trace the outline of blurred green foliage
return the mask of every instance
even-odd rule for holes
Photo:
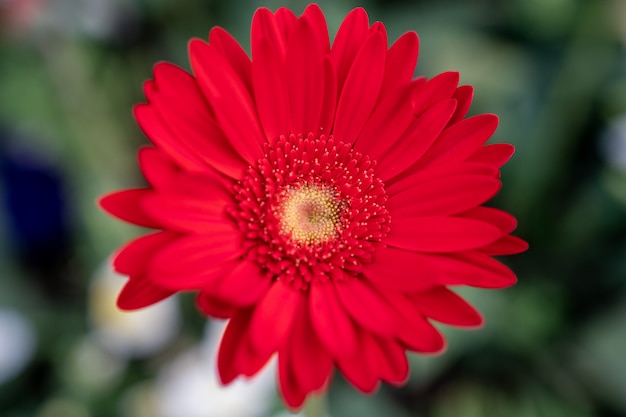
[[[492,141],[514,143],[518,152],[502,172],[504,187],[492,204],[513,213],[519,220],[518,234],[531,243],[529,252],[506,260],[518,274],[519,285],[503,291],[460,290],[487,317],[487,327],[478,331],[444,329],[450,344],[447,354],[436,357],[411,357],[412,377],[404,388],[383,387],[374,397],[363,396],[338,380],[329,395],[332,416],[517,417],[626,417],[626,162],[626,144],[626,127],[613,128],[626,113],[626,0],[516,0],[432,1],[368,1],[320,2],[333,34],[346,13],[358,4],[366,7],[372,20],[384,21],[392,41],[408,29],[417,31],[422,42],[417,74],[429,76],[448,70],[460,70],[462,83],[476,87],[472,113],[497,112],[501,124]],[[110,190],[142,184],[135,163],[136,148],[146,142],[131,118],[131,105],[143,100],[141,83],[150,77],[153,63],[165,59],[187,68],[187,39],[207,36],[210,27],[221,24],[248,48],[249,23],[255,7],[289,5],[298,13],[306,6],[303,1],[139,0],[132,2],[99,2],[117,8],[94,29],[92,19],[103,20],[102,13],[84,17],[79,7],[63,20],[65,11],[45,12],[47,17],[18,28],[4,20],[0,40],[0,119],[10,130],[26,132],[28,143],[54,160],[64,180],[70,205],[72,245],[50,279],[62,278],[47,285],[63,287],[59,296],[49,297],[16,255],[5,221],[0,227],[0,305],[16,309],[34,322],[40,344],[33,362],[15,379],[0,386],[0,414],[4,417],[103,417],[120,415],[120,405],[138,383],[152,379],[160,365],[177,349],[199,338],[204,320],[195,312],[190,298],[182,298],[185,326],[179,341],[158,357],[131,362],[122,374],[102,384],[84,382],[72,356],[88,330],[85,295],[92,274],[116,247],[140,231],[110,219],[94,207],[96,197]]]

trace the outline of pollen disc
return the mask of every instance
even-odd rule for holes
[[[284,198],[280,206],[278,216],[281,221],[281,231],[290,237],[293,241],[304,244],[312,244],[325,242],[337,236],[337,229],[340,223],[341,202],[336,194],[331,188],[317,185],[305,185],[299,188],[291,187],[286,190]]]

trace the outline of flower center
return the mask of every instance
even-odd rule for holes
[[[340,223],[340,216],[341,203],[331,188],[316,185],[306,185],[299,188],[289,187],[285,192],[284,199],[279,207],[278,213],[281,223],[281,231],[294,241],[303,244],[311,244],[325,242],[336,237]]]
[[[382,181],[376,177],[374,170],[375,162],[352,149],[350,145],[322,135],[317,137],[311,133],[306,136],[298,135],[283,136],[265,145],[264,154],[256,166],[251,166],[244,177],[234,188],[236,202],[229,212],[242,231],[247,249],[246,257],[257,263],[263,272],[274,278],[288,281],[296,288],[306,290],[312,282],[359,275],[363,264],[371,262],[373,251],[385,245],[382,241],[389,232],[390,217],[386,205],[387,197]]]

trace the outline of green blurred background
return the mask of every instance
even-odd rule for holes
[[[135,161],[136,148],[147,142],[131,119],[131,105],[143,100],[141,86],[156,61],[167,60],[187,68],[187,40],[192,37],[205,38],[213,25],[223,26],[248,48],[250,19],[256,7],[288,5],[299,14],[306,4],[301,1],[177,0],[0,0],[0,417],[263,417],[282,412],[269,374],[256,384],[222,392],[216,385],[210,357],[220,330],[206,326],[187,295],[140,313],[117,313],[113,298],[124,280],[110,271],[107,258],[123,242],[142,231],[107,217],[95,207],[95,198],[108,191],[142,184]],[[444,328],[449,341],[448,353],[435,357],[411,357],[412,375],[403,388],[382,387],[374,396],[362,396],[337,377],[328,396],[331,416],[516,417],[614,417],[626,415],[626,0],[420,0],[321,1],[332,35],[351,8],[364,5],[372,19],[385,23],[392,41],[405,31],[416,30],[422,39],[417,75],[432,76],[447,70],[460,70],[462,84],[472,84],[476,91],[471,113],[497,112],[501,124],[492,141],[513,143],[518,151],[503,171],[504,188],[492,204],[511,212],[520,220],[517,234],[531,242],[529,252],[504,260],[518,273],[519,285],[503,291],[461,290],[484,314],[488,324],[478,332]]]

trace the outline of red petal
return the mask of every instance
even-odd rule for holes
[[[379,31],[370,35],[356,57],[344,84],[338,103],[333,133],[336,139],[346,143],[353,143],[358,136],[371,113],[378,98],[384,72],[386,49],[385,39]]]
[[[158,284],[166,288],[178,291],[193,291],[208,288],[212,293],[214,287],[219,286],[223,276],[227,274],[236,266],[236,262],[231,260],[213,264],[208,264],[202,267],[198,266],[195,270],[184,275],[175,275],[170,271],[162,273],[153,268],[162,268],[159,263],[157,267],[153,267],[149,271],[149,275],[152,280]],[[159,262],[163,262],[160,257]]]
[[[306,134],[310,132],[317,134],[320,128],[319,124],[324,92],[324,60],[320,43],[313,28],[307,19],[301,19],[296,25],[288,40],[287,49],[287,62],[289,66],[286,76],[290,106],[290,132]],[[310,7],[306,10],[315,10]]]
[[[228,384],[239,375],[251,376],[257,373],[267,362],[271,355],[260,355],[251,349],[249,341],[249,326],[252,316],[252,309],[238,311],[229,322],[226,329],[220,345],[217,362],[220,379],[223,384]]]
[[[360,326],[381,336],[391,336],[395,335],[397,331],[395,319],[395,315],[387,304],[386,300],[367,284],[358,279],[351,278],[346,276],[346,280],[339,281],[335,283],[335,288],[342,304],[345,309]]]
[[[439,271],[436,264],[430,261],[430,255],[423,254],[397,249],[392,247],[376,250],[373,262],[363,265],[363,274],[376,286],[380,286],[384,288],[410,292],[420,291],[437,285],[439,278]]]
[[[202,170],[204,166],[197,156],[187,148],[173,131],[165,123],[161,118],[154,106],[145,104],[138,104],[133,109],[134,117],[142,130],[151,142],[164,151],[180,166],[185,169],[192,170]]]
[[[349,71],[357,54],[363,45],[368,33],[369,29],[368,17],[366,11],[362,8],[355,8],[346,16],[338,30],[337,34],[333,43],[330,55],[335,65],[337,72],[337,91],[341,92]]]
[[[332,369],[332,359],[319,340],[310,321],[308,301],[304,296],[295,315],[292,332],[286,343],[279,352],[279,385],[282,396],[291,408],[300,408],[305,398],[310,392],[322,389],[329,381]]]
[[[465,327],[474,327],[481,326],[484,321],[480,313],[455,293],[444,287],[439,287],[429,291],[415,294],[412,297],[417,307],[424,315],[435,320],[449,325]]]
[[[227,271],[235,266],[234,260],[243,254],[245,250],[238,241],[238,237],[231,227],[225,227],[216,230],[214,235],[188,235],[166,246],[155,254],[149,266],[149,275],[156,282],[168,288],[177,289],[200,289],[215,281]]]
[[[125,310],[137,310],[154,304],[172,295],[175,291],[168,290],[155,285],[147,279],[143,273],[139,275],[135,275],[128,280],[119,295],[117,301],[118,308]]]
[[[499,229],[489,223],[464,218],[452,217],[421,217],[417,218],[395,218],[389,234],[386,239],[386,244],[402,249],[423,252],[452,252],[475,249],[493,242],[499,238],[501,234]]]
[[[290,285],[279,280],[272,284],[269,290],[256,306],[250,324],[250,332],[252,345],[256,351],[262,354],[270,354],[278,350],[284,343],[292,328],[296,312],[300,303],[302,302],[303,294],[299,291],[294,289]]]
[[[210,31],[209,38],[210,45],[220,52],[223,57],[227,60],[234,71],[246,86],[249,92],[252,92],[252,80],[251,71],[252,71],[250,59],[242,47],[227,31],[220,27],[215,27]]]
[[[308,20],[312,29],[315,33],[315,37],[322,53],[327,54],[330,49],[329,31],[327,26],[325,17],[320,7],[316,4],[310,4],[305,9],[302,16],[302,20]]]
[[[299,310],[296,315],[296,318],[286,352],[289,356],[288,360],[294,376],[299,386],[306,392],[314,391],[322,389],[329,379],[332,371],[332,358],[322,344],[311,322],[308,297],[303,297]]]
[[[423,167],[429,165],[451,165],[463,161],[475,152],[490,138],[497,128],[498,122],[497,116],[492,114],[484,114],[469,118],[457,123],[446,129],[424,157],[420,160],[419,165]]]
[[[379,374],[380,379],[389,383],[396,385],[403,385],[408,380],[409,372],[409,366],[405,351],[396,340],[387,338],[373,337],[373,339],[368,353],[369,362],[378,364]]]
[[[405,345],[409,349],[413,351],[425,354],[433,354],[442,353],[446,348],[446,341],[438,330],[427,320],[421,316],[415,316],[410,319],[412,327],[411,328],[410,334],[400,335],[400,339]]]
[[[285,7],[281,7],[276,10],[275,15],[276,24],[278,27],[282,38],[286,41],[293,28],[298,20],[295,14],[289,9]]]
[[[234,178],[239,178],[246,165],[243,160],[232,147],[217,124],[210,108],[198,85],[196,79],[185,71],[171,64],[162,63],[155,66],[154,73],[158,88],[156,92],[147,95],[152,105],[157,108],[160,118],[175,136],[180,144],[195,160],[199,160]]]
[[[157,91],[156,83],[151,79],[149,79],[143,82],[143,91],[145,96],[147,97],[156,93]]]
[[[477,249],[482,253],[492,256],[510,255],[525,252],[529,247],[527,242],[515,236],[509,235],[505,235],[498,240],[487,246]]]
[[[154,104],[161,111],[166,110],[168,111],[162,112],[163,120],[170,127],[170,112],[177,116],[181,116],[184,120],[190,120],[201,124],[203,120],[214,121],[212,110],[203,96],[195,78],[185,70],[173,64],[165,62],[162,62],[155,65],[154,70],[154,88],[145,90],[145,94],[148,99],[150,104]],[[187,119],[183,118],[187,113],[190,117]],[[184,141],[185,137],[179,138]]]
[[[182,196],[189,196],[193,198],[206,199],[208,195],[214,201],[221,201],[230,203],[234,202],[232,197],[233,191],[233,182],[229,179],[221,176],[207,167],[202,173],[192,172],[181,172],[176,175],[174,179],[176,186],[173,194],[170,190],[169,195],[174,198],[175,194]]]
[[[310,314],[312,323],[319,338],[326,347],[335,358],[344,357],[351,355],[357,350],[357,339],[356,330],[354,324],[343,309],[331,283],[316,283],[310,286]]]
[[[367,353],[370,348],[371,338],[367,333],[359,330],[359,348],[350,356],[339,358],[337,361],[337,366],[349,382],[363,393],[369,394],[375,391],[379,385],[377,374],[378,367],[377,364],[369,364]]]
[[[474,90],[472,86],[462,86],[458,87],[452,97],[457,100],[457,108],[454,114],[449,123],[449,126],[463,120],[469,109],[473,98]]]
[[[370,27],[368,31],[368,35],[370,35],[373,33],[378,32],[383,35],[385,42],[386,50],[388,47],[388,38],[386,29],[383,23],[379,21],[375,21]]]
[[[441,270],[442,275],[440,280],[443,285],[465,285],[483,288],[504,288],[515,284],[517,280],[515,274],[506,266],[487,255],[480,253],[471,251],[469,252],[462,252],[445,256],[433,256],[433,259]]]
[[[501,184],[499,180],[485,176],[468,175],[466,176],[449,176],[418,184],[412,187],[404,188],[399,192],[389,198],[388,207],[393,219],[400,218],[413,218],[422,216],[435,215],[445,216],[462,212],[479,205],[490,199],[499,191]]]
[[[517,220],[510,214],[498,209],[487,207],[476,207],[459,214],[459,216],[487,222],[499,228],[503,234],[507,234],[513,231],[517,226]]]
[[[189,51],[191,64],[200,86],[215,112],[216,120],[233,147],[248,163],[253,164],[262,156],[261,144],[265,142],[265,137],[261,130],[253,100],[243,82],[217,50],[203,42],[194,38],[189,45]]]
[[[392,90],[396,87],[410,81],[413,77],[415,71],[415,67],[417,63],[419,47],[419,38],[415,32],[411,31],[402,35],[398,39],[389,49],[386,60],[385,72],[381,90],[384,94]]]
[[[220,280],[218,286],[210,289],[219,297],[233,304],[243,306],[254,305],[268,290],[272,282],[271,278],[262,274],[258,264],[248,261],[243,260],[238,262],[236,267],[226,273]]]
[[[141,226],[151,228],[160,228],[160,224],[145,213],[141,206],[142,199],[154,192],[150,189],[130,189],[128,190],[120,191],[105,195],[100,199],[99,204],[101,208],[110,214],[122,220]]]
[[[280,350],[278,358],[278,385],[281,396],[288,407],[295,412],[302,406],[306,398],[308,391],[301,388],[294,374],[294,370],[290,362],[288,354],[285,350]]]
[[[269,9],[263,7],[258,9],[253,16],[251,28],[251,43],[252,55],[254,58],[257,54],[257,48],[261,40],[266,39],[277,52],[281,62],[283,61],[286,53],[287,38],[289,34],[286,30],[285,23],[289,23],[290,18],[285,19],[285,17],[278,18],[279,12],[275,17]],[[281,12],[282,16],[285,12]]]
[[[424,318],[420,311],[416,309],[413,302],[408,299],[405,295],[401,293],[389,291],[382,293],[387,299],[389,304],[397,312],[396,319],[400,324],[399,328],[401,331],[397,338],[410,349],[414,351],[426,353],[432,353],[439,352],[445,348],[445,341],[437,329]]]
[[[355,374],[353,378],[356,382],[361,380],[360,385],[369,384],[369,388],[366,392],[375,389],[377,385],[377,380],[383,380],[398,385],[407,381],[409,368],[408,361],[405,354],[405,350],[399,343],[393,339],[385,339],[377,337],[371,334],[361,333],[360,350],[363,354],[358,360],[361,364],[361,368],[367,368],[367,372],[351,370],[350,371]]]
[[[213,233],[216,229],[221,230],[226,225],[232,224],[232,220],[226,215],[225,210],[227,202],[215,195],[207,195],[205,200],[180,196],[173,196],[165,194],[154,194],[146,196],[142,202],[142,206],[147,213],[165,227],[170,228],[184,232],[195,233]]]
[[[330,134],[334,121],[337,102],[337,83],[334,65],[331,59],[327,55],[324,62],[324,95],[320,117],[320,132],[326,135]]]
[[[113,263],[114,269],[119,273],[132,276],[145,274],[148,265],[154,253],[162,247],[176,239],[177,235],[168,231],[163,231],[146,235],[133,240],[124,246],[115,256]]]
[[[179,171],[178,167],[173,162],[164,152],[154,147],[145,146],[139,149],[138,156],[139,164],[142,172],[145,178],[155,189],[162,190],[166,190],[171,189],[175,186],[173,178]]]
[[[220,344],[217,363],[220,380],[224,384],[228,384],[234,380],[240,373],[239,367],[236,362],[237,357],[246,352],[242,348],[242,341],[246,334],[248,329],[248,325],[252,315],[252,309],[247,310],[242,310],[235,314],[228,324],[226,328]]]
[[[204,314],[211,317],[224,319],[233,317],[240,308],[213,296],[212,292],[201,291],[196,298],[196,304],[199,310]]]
[[[445,72],[434,77],[426,82],[419,91],[413,104],[415,115],[420,115],[431,106],[441,101],[452,98],[453,95],[456,90],[460,77],[458,72]]]
[[[494,165],[501,168],[511,157],[515,150],[514,146],[509,144],[489,144],[479,148],[475,153],[468,158],[468,161],[480,162]]]
[[[431,181],[440,179],[444,177],[479,176],[499,179],[499,169],[491,165],[475,162],[463,162],[452,166],[440,166],[414,172],[408,172],[414,169],[408,170],[396,177],[386,183],[387,195],[392,196],[401,192],[405,189],[409,188]]]
[[[354,149],[367,155],[371,158],[377,160],[381,160],[383,155],[391,148],[397,145],[398,139],[407,129],[415,119],[413,113],[412,107],[408,105],[416,90],[418,83],[410,83],[397,88],[385,96],[377,106],[368,120],[354,145]]]
[[[442,132],[454,111],[456,106],[455,100],[450,99],[441,101],[431,107],[426,111],[414,122],[400,139],[396,141],[395,146],[391,147],[384,157],[379,159],[377,170],[381,179],[385,181],[392,178],[406,170],[415,164]]]
[[[253,59],[253,70],[254,92],[260,119],[266,134],[270,140],[276,140],[280,135],[288,134],[289,110],[289,99],[285,77],[285,67],[279,51],[266,39],[257,40]]]

